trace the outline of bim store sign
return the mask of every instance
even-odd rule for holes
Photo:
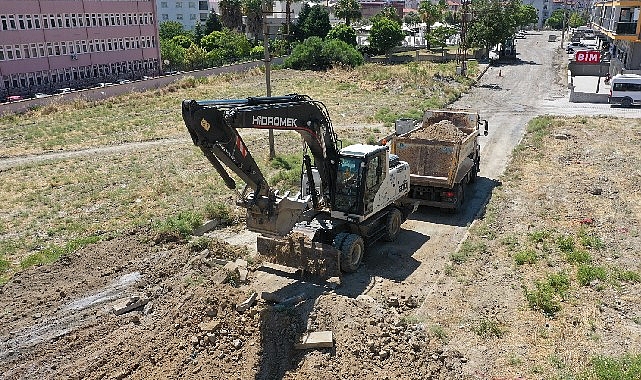
[[[600,63],[601,57],[601,53],[598,51],[579,51],[575,53],[575,60],[577,63],[596,64]]]

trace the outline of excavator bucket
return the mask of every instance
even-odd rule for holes
[[[257,250],[260,256],[269,262],[296,268],[301,270],[304,275],[310,275],[319,278],[325,279],[340,276],[340,251],[330,245],[318,242],[313,242],[306,234],[298,232],[293,232],[284,237],[268,237],[260,235],[257,240]]]

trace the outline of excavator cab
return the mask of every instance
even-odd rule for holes
[[[379,210],[375,204],[376,195],[386,177],[389,165],[388,160],[388,146],[378,146],[357,144],[346,147],[339,152],[339,157],[333,202],[332,207],[333,215],[342,219],[352,222],[358,222],[363,220],[370,214]]]

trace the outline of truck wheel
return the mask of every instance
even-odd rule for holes
[[[364,241],[358,234],[346,234],[348,235],[341,245],[341,270],[344,272],[351,273],[357,270],[361,262],[364,251]]]
[[[343,243],[345,240],[350,234],[346,232],[341,232],[334,237],[332,246],[338,250],[340,251]]]
[[[628,97],[626,97],[622,99],[621,102],[622,107],[630,107],[632,104],[632,99]]]
[[[384,240],[390,242],[396,240],[397,236],[400,231],[400,227],[402,223],[402,216],[401,211],[395,208],[387,215],[386,224],[386,228],[385,232]]]

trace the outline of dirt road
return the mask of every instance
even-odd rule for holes
[[[235,229],[219,231],[212,236],[221,240],[205,251],[172,242],[156,243],[152,232],[138,229],[128,235],[84,248],[49,266],[31,268],[15,276],[0,291],[0,359],[4,362],[0,379],[47,378],[122,378],[305,379],[313,378],[420,379],[494,378],[498,357],[507,354],[490,343],[481,344],[470,325],[497,308],[505,308],[513,299],[499,288],[485,292],[473,292],[474,280],[451,276],[451,254],[463,240],[495,188],[513,149],[522,137],[527,121],[539,114],[641,116],[639,109],[612,109],[607,105],[569,104],[560,65],[565,55],[557,51],[557,43],[547,43],[547,33],[531,33],[517,42],[520,61],[488,68],[475,88],[452,106],[476,110],[489,122],[490,134],[482,140],[481,174],[467,198],[467,211],[456,215],[443,215],[431,209],[421,210],[404,223],[398,242],[375,246],[357,273],[345,276],[340,287],[301,281],[281,267],[249,265],[249,281],[238,288],[211,281],[221,273],[214,257],[234,258],[245,253],[234,245],[254,247],[254,235]],[[331,349],[294,351],[293,343],[303,331],[332,330],[335,346]],[[279,306],[263,301],[244,313],[235,308],[254,291],[284,302]],[[115,302],[129,296],[141,297],[147,304],[130,313],[114,315]],[[21,165],[20,158],[5,165]],[[517,345],[515,352],[526,349]]]

